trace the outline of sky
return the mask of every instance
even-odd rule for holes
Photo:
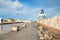
[[[41,9],[43,9],[46,15],[46,18],[50,18],[56,16],[56,15],[60,15],[60,0],[0,0],[0,18],[3,18],[5,20],[9,18],[19,19],[24,20],[30,20],[37,21],[39,17],[39,15],[41,11]]]

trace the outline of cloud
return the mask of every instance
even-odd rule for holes
[[[60,7],[53,7],[49,8],[45,8],[43,9],[45,13],[47,18],[55,16],[55,15],[59,15],[60,14],[60,10],[58,10]],[[34,8],[29,12],[33,14],[30,15],[32,16],[27,19],[38,20],[39,19],[39,15],[41,11],[39,11],[43,8],[39,7],[41,8]]]
[[[38,15],[39,15],[41,9],[43,9],[42,7],[32,7],[17,1],[11,1],[11,0],[0,0],[0,5],[2,5],[2,6],[0,6],[0,15],[5,16],[9,18],[9,17],[18,18],[18,17],[23,17],[23,20],[24,18],[28,20],[37,20],[39,16]],[[59,13],[58,9],[59,9],[59,7],[57,7],[55,8],[55,7],[52,7],[52,8],[44,8],[44,10],[47,15],[47,17],[50,17],[51,15],[53,16],[53,15],[55,15],[56,13]],[[27,18],[26,18],[27,15]],[[57,12],[55,13],[55,12]],[[55,13],[55,14],[54,13]],[[22,15],[21,15],[22,14]]]
[[[17,1],[5,0],[1,0],[0,3],[0,5],[5,6],[7,6],[13,9],[19,9],[23,7],[23,4]]]
[[[15,13],[15,10],[17,12],[21,11],[19,12],[23,11],[23,4],[17,1],[5,0],[0,0],[0,12],[2,14],[1,12],[6,12],[2,15],[7,14],[7,12],[10,12]]]
[[[14,2],[10,4],[11,8],[16,9],[20,9],[24,6],[20,3],[18,2]]]
[[[49,8],[45,8],[45,13],[47,14],[47,18],[53,17],[54,16],[58,14],[56,13],[60,13],[60,7],[51,7]]]

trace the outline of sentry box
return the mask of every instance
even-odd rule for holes
[[[3,19],[1,17],[0,20],[0,30],[2,30]]]

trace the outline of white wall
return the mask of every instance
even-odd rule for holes
[[[1,19],[3,18],[0,18],[0,22],[1,24],[3,20]]]

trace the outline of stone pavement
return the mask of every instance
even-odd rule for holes
[[[11,32],[1,35],[0,36],[0,40],[38,40],[38,31],[37,27],[32,27],[29,23],[26,28],[21,28],[20,31],[16,32],[11,31]]]

